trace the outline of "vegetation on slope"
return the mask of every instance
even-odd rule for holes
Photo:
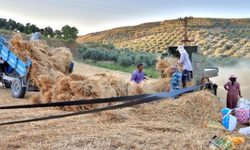
[[[191,45],[196,45],[200,46],[204,54],[210,57],[218,56],[224,58],[232,57],[239,58],[245,57],[246,58],[250,57],[249,50],[250,52],[250,19],[217,19],[199,18],[195,18],[190,21],[189,26],[189,30],[188,37],[192,40]],[[136,26],[127,27],[123,27],[105,31],[90,34],[78,38],[77,41],[83,43],[92,41],[102,43],[112,43],[118,48],[126,48],[130,49],[134,51],[143,51],[153,53],[162,53],[166,52],[168,46],[177,45],[181,44],[183,33],[182,23],[178,20],[168,20],[161,22],[157,22],[147,23]]]
[[[13,31],[26,34],[31,34],[39,31],[40,30],[35,24],[27,23],[25,25],[21,23],[17,22],[14,20],[10,19],[8,20],[4,18],[0,18],[0,29],[5,29],[11,31]],[[71,27],[68,25],[66,25],[62,27],[61,30],[55,30],[49,26],[45,27],[44,26],[45,31],[44,33],[44,37],[56,38],[68,40],[69,39],[75,39],[77,38],[78,30],[76,27]]]
[[[142,63],[146,68],[149,67],[154,67],[156,63],[156,58],[158,54],[147,53],[143,51],[137,52],[135,52],[126,48],[127,49],[119,49],[115,48],[112,44],[102,44],[91,42],[87,42],[89,43],[82,44],[77,50],[81,55],[84,60],[91,60],[96,63],[97,62],[104,61],[102,62],[117,64],[124,67],[135,66],[140,63]]]

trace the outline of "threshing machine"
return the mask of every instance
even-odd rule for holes
[[[206,67],[205,64],[206,56],[204,56],[198,46],[184,46],[185,49],[189,55],[192,63],[193,71],[191,76],[193,79],[196,85],[204,84],[205,83],[210,83],[203,87],[204,88],[209,90],[215,95],[217,95],[217,85],[210,82],[209,78],[215,77],[218,76],[219,69],[216,67]],[[168,48],[168,53],[166,53],[162,54],[163,57],[170,56],[171,56],[175,57],[179,59],[180,58],[180,54],[177,50],[178,47],[176,46],[171,46],[169,47]]]

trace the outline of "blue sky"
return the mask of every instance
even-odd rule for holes
[[[179,17],[191,16],[196,17],[223,18],[250,18],[250,0],[172,0],[90,0],[35,0],[0,0],[0,17],[7,18],[11,18],[19,22],[24,23],[29,22],[35,24],[40,28],[50,26],[55,29],[59,29],[63,26],[67,24],[71,26],[75,26],[79,31],[79,35],[81,35],[89,33],[122,26],[141,24],[142,23],[156,21],[162,21],[168,19],[175,19]]]

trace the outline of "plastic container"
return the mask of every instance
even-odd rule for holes
[[[246,128],[241,128],[239,129],[239,133],[243,134],[248,135],[250,134],[250,127],[244,127]]]
[[[236,128],[237,122],[237,118],[231,115],[225,115],[222,121],[222,123],[226,129],[230,131],[234,131]]]

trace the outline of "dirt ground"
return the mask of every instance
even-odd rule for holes
[[[131,74],[119,71],[116,71],[107,69],[94,66],[92,66],[85,64],[77,62],[75,62],[74,72],[72,73],[75,73],[85,75],[92,75],[96,73],[102,73],[113,74],[117,74],[125,79],[130,79],[131,75]],[[135,69],[136,71],[136,66]]]
[[[250,92],[249,94],[250,86],[250,75],[249,77],[250,72],[250,68],[248,64],[244,63],[238,63],[240,64],[235,67],[220,67],[219,70],[219,76],[214,78],[211,78],[212,82],[217,84],[218,86],[218,98],[219,96],[221,103],[224,105],[222,106],[226,106],[226,98],[227,92],[223,87],[225,83],[229,81],[228,78],[229,80],[230,75],[235,75],[238,77],[237,82],[239,82],[240,83],[241,93],[243,97],[249,100],[250,100]]]
[[[204,139],[197,139],[194,133],[196,128],[202,128],[201,124],[197,125],[194,124],[193,129],[186,131],[184,121],[183,126],[176,126],[172,123],[170,123],[162,118],[163,121],[154,119],[150,120],[147,116],[140,116],[144,119],[140,120],[133,117],[136,112],[136,108],[123,108],[125,109],[115,110],[106,113],[105,117],[98,114],[94,114],[75,116],[66,118],[12,125],[0,126],[0,149],[66,149],[73,150],[82,149],[86,150],[93,149],[166,149],[178,147],[180,143],[189,149],[198,149],[189,145],[189,141],[196,140],[198,145],[200,145],[199,149],[204,149],[204,144],[211,135],[205,133],[213,132],[209,134],[225,134],[225,131],[212,131],[209,129],[204,129]],[[36,108],[33,109],[0,110],[1,117],[0,122],[6,122],[18,120],[28,119],[59,114],[68,113],[63,111],[50,108]],[[12,98],[10,90],[0,86],[0,106],[27,104],[31,103],[29,99],[31,96],[38,93],[27,93],[24,99],[16,99]],[[75,63],[75,73],[90,75],[94,73],[104,72],[109,73],[116,73],[125,78],[129,78],[130,74],[117,71],[112,71],[105,69],[79,63]],[[183,141],[175,141],[170,137],[181,138],[184,134],[188,140]],[[146,110],[151,108],[147,107]],[[159,115],[163,115],[160,112]],[[159,114],[153,114],[157,116]]]

